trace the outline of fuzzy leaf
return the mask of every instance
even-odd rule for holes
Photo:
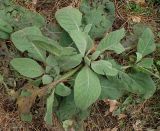
[[[68,56],[64,56],[59,58],[58,56],[57,61],[61,69],[65,71],[68,70],[69,70],[77,66],[81,63],[82,59],[82,58],[81,54],[77,54],[77,55]]]
[[[71,94],[71,89],[63,84],[64,83],[61,83],[57,85],[55,89],[55,93],[59,95],[60,96],[67,96]]]
[[[31,78],[35,78],[41,76],[43,74],[43,70],[41,66],[35,61],[29,58],[14,58],[10,63],[16,71],[18,71],[21,75]]]
[[[112,50],[118,53],[119,54],[123,52],[124,50],[124,49],[121,45],[120,47],[120,42],[123,37],[125,36],[125,31],[123,27],[122,29],[115,31],[112,32],[108,34],[105,38],[101,40],[97,48],[97,51],[101,51],[102,52],[106,50]]]
[[[151,69],[153,64],[153,58],[146,58],[142,59],[138,64],[137,62],[137,66],[145,68]]]
[[[109,31],[109,30],[112,26],[113,22],[115,18],[115,16],[114,18],[115,12],[114,3],[109,1],[110,0],[103,0],[99,1],[95,0],[92,0],[92,4],[90,4],[90,1],[86,0],[88,1],[83,0],[81,4],[80,9],[83,13],[84,14],[83,21],[84,25],[92,24],[92,27],[89,33],[92,38],[99,38],[103,37],[104,33]]]
[[[101,91],[101,87],[99,79],[97,75],[87,66],[85,66],[78,74],[75,80],[74,91],[74,99],[77,107],[78,107],[83,110],[87,109],[87,108],[97,100],[100,95]]]
[[[0,31],[2,31],[8,33],[12,33],[13,29],[12,28],[7,22],[0,18]]]
[[[49,84],[53,81],[53,78],[49,75],[43,75],[42,80],[42,81],[44,85]]]
[[[34,35],[32,36],[36,35],[42,37],[42,34],[40,30],[38,29],[40,28],[34,27],[29,27],[25,28],[16,32],[11,35],[11,39],[14,44],[18,50],[23,51],[21,52],[27,51],[30,53],[28,54],[34,58],[37,58],[38,60],[45,61],[46,57],[46,52],[42,50],[39,46],[34,44],[33,42],[29,37],[29,35]]]
[[[94,71],[98,74],[110,76],[116,76],[118,74],[118,70],[112,67],[112,64],[108,61],[102,60],[98,60],[100,61],[95,61],[91,63],[91,66]]]
[[[53,111],[53,107],[54,97],[54,89],[51,94],[47,99],[47,110],[44,118],[45,122],[49,125],[52,125],[53,124],[52,119],[53,115],[52,117],[53,113],[52,115]]]
[[[139,40],[137,48],[137,52],[141,53],[143,57],[153,52],[154,50],[155,52],[156,47],[154,41],[154,35],[152,31],[150,30],[152,29],[146,28],[143,33]]]
[[[78,30],[79,32],[80,28],[79,28],[81,24],[82,16],[81,12],[77,9],[76,8],[72,8],[71,6],[67,7],[61,9],[57,11],[55,15],[56,19],[62,28],[68,32],[70,32],[74,30]]]
[[[100,97],[98,98],[103,99],[110,99],[115,100],[122,96],[124,91],[125,90],[124,85],[121,81],[114,79],[107,79],[104,77],[100,77],[101,88],[102,88]]]
[[[121,72],[118,77],[119,77],[120,80],[123,81],[123,82],[125,85],[126,90],[130,92],[138,94],[142,96],[143,96],[143,98],[147,99],[152,96],[156,89],[155,85],[153,81],[149,75],[143,73],[139,73],[129,74],[123,73]]]
[[[87,46],[87,41],[85,35],[85,33],[77,30],[74,30],[70,32],[70,35],[72,39],[75,43],[80,53],[84,56]]]

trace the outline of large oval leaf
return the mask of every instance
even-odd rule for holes
[[[75,80],[74,91],[74,99],[77,107],[78,107],[83,110],[87,109],[87,108],[97,100],[100,95],[101,91],[101,87],[99,79],[97,75],[87,66],[85,66],[79,73],[76,78]]]
[[[34,58],[41,61],[45,61],[46,57],[46,52],[39,47],[38,45],[34,44],[32,40],[28,37],[31,35],[32,36],[41,36],[42,38],[42,34],[39,28],[32,26],[34,27],[28,27],[23,29],[16,32],[11,35],[11,39],[14,44],[18,50],[23,51],[21,52],[28,51],[29,55]]]
[[[82,16],[81,12],[77,9],[76,8],[72,8],[71,6],[67,7],[61,9],[57,11],[55,15],[56,19],[62,28],[68,32],[71,32],[73,30],[80,30],[79,28],[81,24]]]
[[[11,35],[11,39],[14,44],[18,50],[22,51],[23,52],[27,50],[28,48],[32,48],[32,43],[33,45],[32,41],[31,41],[26,37],[29,35],[38,35],[42,36],[42,34],[40,30],[38,29],[40,28],[34,27],[28,27],[26,28],[25,28],[16,32]]]
[[[20,73],[21,75],[31,78],[33,78],[41,76],[43,74],[43,70],[41,66],[35,61],[31,59],[27,58],[15,58],[10,62],[14,69]]]

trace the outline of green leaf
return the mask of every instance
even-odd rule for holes
[[[70,56],[57,57],[57,61],[59,65],[60,68],[65,71],[69,70],[77,66],[81,63],[82,59],[82,58],[81,54],[79,54]]]
[[[55,89],[55,93],[60,96],[67,96],[71,94],[71,89],[63,84],[64,83],[61,83],[57,85]]]
[[[99,1],[95,0],[92,1],[92,4],[90,4],[90,1],[85,1],[83,0],[81,4],[80,9],[82,12],[84,16],[83,17],[83,24],[85,25],[92,24],[92,27],[89,33],[90,34],[92,38],[99,38],[103,37],[104,33],[109,31],[110,27],[111,28],[115,18],[115,12],[114,3],[109,1],[110,0],[103,0]]]
[[[0,31],[0,39],[5,40],[9,39],[9,34],[2,31]]]
[[[90,31],[92,27],[92,24],[89,24],[85,26],[84,31],[84,32],[88,34]]]
[[[92,54],[91,59],[94,60],[95,60],[100,56],[101,52],[100,51],[96,51]]]
[[[6,33],[12,33],[13,29],[12,28],[7,22],[0,18],[0,31],[2,31]]]
[[[87,45],[87,41],[85,36],[86,34],[85,33],[78,30],[74,30],[70,32],[70,35],[72,39],[75,43],[80,53],[84,56],[84,55],[86,51]]]
[[[63,50],[62,46],[61,46],[55,41],[54,40],[44,36],[34,35],[29,35],[28,38],[37,46],[44,50],[45,50],[54,55],[59,56],[61,55]]]
[[[137,52],[136,51],[137,58],[136,63],[140,61],[143,57],[141,53]]]
[[[160,61],[157,61],[157,64],[160,65]]]
[[[60,120],[63,121],[65,120],[74,118],[79,111],[78,110],[75,104],[73,94],[72,92],[71,95],[64,97],[61,102],[56,112],[57,115]]]
[[[63,31],[60,35],[60,40],[59,41],[60,45],[64,46],[62,47],[67,47],[72,45],[73,42],[69,35],[66,31]]]
[[[123,82],[125,85],[126,90],[130,92],[135,93],[142,96],[143,98],[147,99],[152,96],[156,89],[154,81],[153,81],[149,75],[142,73],[127,74],[123,72],[119,73],[119,76],[118,76],[121,81],[123,81]]]
[[[47,63],[46,69],[46,73],[48,73],[52,74],[54,72],[52,72],[54,69],[55,73],[54,71],[55,75],[59,75],[60,71],[60,66],[59,68],[58,61],[56,59],[53,55],[49,55],[46,60],[46,65]]]
[[[139,40],[137,48],[137,52],[141,53],[143,57],[153,52],[154,50],[155,52],[156,47],[154,41],[154,35],[152,31],[150,30],[152,29],[146,28],[143,33]]]
[[[100,79],[101,88],[102,88],[100,97],[98,98],[101,99],[110,99],[115,100],[119,98],[123,95],[125,88],[124,89],[124,84],[120,81],[116,79],[112,78],[113,79],[108,79],[104,77],[99,77]]]
[[[91,66],[94,71],[98,74],[109,76],[116,76],[118,74],[118,70],[112,66],[112,64],[108,61],[102,60],[98,60],[100,61],[95,61],[91,63]]]
[[[131,75],[132,79],[133,79],[141,86],[141,90],[143,91],[139,92],[142,94],[143,98],[147,99],[151,97],[155,93],[156,89],[155,83],[154,82],[150,76],[146,74],[140,73],[135,73],[137,74],[133,74]]]
[[[122,29],[115,31],[112,32],[108,34],[105,38],[101,40],[97,48],[97,51],[105,52],[103,51],[107,50],[112,50],[118,53],[119,54],[123,52],[124,50],[124,49],[120,44],[121,39],[125,36],[125,31],[123,27]]]
[[[153,58],[146,58],[142,59],[138,64],[137,62],[137,66],[145,68],[151,69],[153,65]]]
[[[23,51],[21,52],[28,51],[29,55],[30,56],[39,60],[44,61],[45,61],[46,57],[46,52],[41,49],[40,49],[39,45],[34,44],[32,40],[29,37],[30,35],[33,36],[37,35],[38,38],[38,36],[42,37],[42,34],[40,30],[38,29],[40,28],[34,27],[29,27],[25,28],[16,32],[11,35],[11,39],[14,44],[18,50]]]
[[[10,26],[14,28],[15,31],[22,29],[26,27],[34,26],[39,27],[41,27],[45,25],[45,21],[44,17],[39,14],[40,13],[34,12],[21,6],[20,5],[11,3],[11,2],[11,0],[9,0],[10,2],[9,2],[10,4],[5,5],[4,7],[0,9],[0,19],[2,19],[7,22]],[[1,3],[0,5],[1,7]]]
[[[42,34],[39,28],[35,27],[28,27],[26,28],[25,28],[16,32],[15,32],[11,35],[11,39],[14,44],[18,50],[22,51],[23,52],[27,50],[29,50],[27,49],[34,47],[31,45],[33,45],[32,41],[31,41],[26,37],[29,35],[37,35],[42,36]]]
[[[24,88],[21,92],[20,96],[25,97],[31,96],[33,94],[25,89]]]
[[[68,32],[70,32],[74,30],[78,30],[79,32],[80,28],[79,28],[81,24],[82,16],[81,12],[77,9],[76,8],[72,8],[71,6],[67,7],[61,9],[57,11],[55,15],[56,19],[62,28]]]
[[[77,107],[78,107],[83,110],[87,109],[87,108],[97,100],[100,95],[101,91],[101,87],[99,79],[97,75],[87,66],[85,66],[78,74],[75,80],[74,91],[74,99]]]
[[[42,80],[43,84],[45,85],[50,84],[53,80],[53,78],[49,75],[43,75]]]
[[[27,58],[14,58],[10,63],[16,71],[18,71],[21,75],[31,78],[35,78],[41,76],[43,74],[43,70],[41,66],[35,61],[31,59]]]
[[[47,99],[47,110],[44,118],[45,122],[49,125],[53,125],[52,119],[53,115],[52,112],[53,114],[53,109],[54,95],[54,89],[51,94]]]

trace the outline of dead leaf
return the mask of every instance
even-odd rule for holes
[[[111,131],[118,131],[118,128],[117,127],[113,127],[115,128],[111,129]]]
[[[107,129],[103,129],[102,131],[111,131],[111,128],[105,128]]]
[[[113,113],[112,112],[116,110],[118,106],[118,102],[116,100],[112,100],[106,99],[108,100],[104,100],[105,103],[110,106],[109,111],[109,112]]]
[[[135,2],[137,4],[141,4],[142,5],[146,4],[145,0],[129,0],[129,2]]]
[[[18,99],[17,97],[17,101],[18,109],[19,113],[30,113],[30,110],[32,106],[35,102],[36,98],[38,95],[39,89],[36,87],[30,84],[27,84],[23,87],[23,91],[25,89],[28,93],[29,91],[31,95],[27,96],[23,96],[19,95]]]
[[[35,6],[37,4],[37,0],[32,0],[32,2]]]
[[[131,16],[132,21],[136,23],[140,23],[141,21],[141,17],[137,16]]]
[[[137,120],[135,124],[133,124],[133,127],[135,131],[142,131],[142,124],[141,120]]]
[[[119,116],[118,114],[118,120],[123,119],[127,117],[128,116],[124,114],[120,114]]]

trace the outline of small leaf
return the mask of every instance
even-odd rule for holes
[[[60,96],[67,96],[71,94],[71,89],[63,84],[64,83],[61,83],[57,85],[55,89],[55,93]]]
[[[54,89],[51,94],[47,99],[47,110],[44,118],[45,122],[49,125],[53,125],[52,119],[53,115],[53,109],[54,95]]]
[[[125,36],[125,31],[123,27],[122,29],[115,31],[112,32],[108,34],[105,38],[101,40],[97,48],[97,51],[101,51],[102,52],[106,50],[112,50],[118,53],[119,54],[123,52],[125,50],[120,44],[121,39]]]
[[[114,21],[115,17],[114,18],[115,12],[115,10],[114,3],[109,1],[110,0],[102,0],[100,1],[96,0],[92,1],[92,4],[89,3],[91,2],[87,0],[83,0],[81,4],[80,9],[83,14],[83,21],[84,25],[92,24],[92,27],[89,33],[92,38],[99,38],[103,37],[104,33],[109,31],[110,28],[112,28],[112,25]]]
[[[154,41],[154,35],[152,31],[150,30],[152,29],[146,28],[143,33],[139,40],[137,48],[137,52],[141,53],[143,57],[153,52],[154,50],[155,52],[156,47]]]
[[[82,16],[81,12],[77,9],[76,8],[72,8],[71,6],[67,7],[61,9],[57,11],[55,15],[56,19],[62,28],[68,32],[70,32],[74,30],[80,31],[79,30],[81,29],[79,28],[81,24]]]
[[[90,31],[92,27],[92,24],[89,24],[85,26],[84,31],[84,32],[88,34]]]
[[[136,63],[140,61],[143,57],[141,53],[137,52],[136,51],[137,58]]]
[[[153,58],[146,58],[142,59],[138,64],[137,62],[137,66],[145,68],[151,69],[153,65]]]
[[[86,51],[87,45],[87,41],[85,35],[85,33],[77,30],[74,30],[70,32],[70,35],[72,39],[75,43],[78,49],[83,56],[84,56],[84,55]]]
[[[42,80],[43,84],[45,85],[50,84],[53,80],[53,78],[49,75],[43,75]]]
[[[35,61],[31,59],[27,58],[14,58],[10,63],[16,71],[18,71],[21,75],[31,78],[35,78],[41,76],[43,74],[43,70],[41,66]]]
[[[74,91],[74,99],[77,107],[78,107],[83,110],[87,109],[87,108],[97,100],[100,95],[101,91],[101,87],[100,82],[96,74],[87,66],[85,66],[78,74],[75,80]]]
[[[32,93],[24,89],[21,91],[21,92],[20,96],[23,97],[31,96],[32,94]]]
[[[116,76],[118,74],[118,70],[112,67],[112,64],[108,61],[102,60],[98,60],[100,61],[95,61],[91,63],[91,66],[94,71],[98,74],[110,76]]]

